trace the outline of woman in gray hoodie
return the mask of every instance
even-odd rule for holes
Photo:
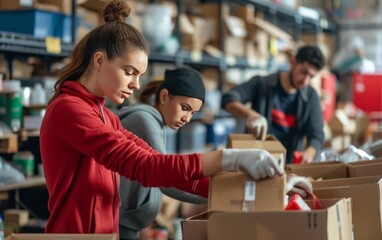
[[[153,148],[162,153],[166,153],[166,137],[165,126],[176,130],[188,123],[195,112],[199,111],[204,102],[205,92],[203,81],[199,73],[195,70],[183,67],[172,70],[166,70],[164,81],[154,81],[148,84],[140,96],[140,101],[142,104],[121,108],[118,114],[124,127],[145,141]],[[175,188],[149,188],[141,186],[138,182],[121,177],[120,186],[121,201],[119,226],[121,239],[138,239],[140,230],[152,223],[160,210],[162,202],[162,193],[181,201],[198,204],[202,204],[207,203],[209,180],[205,179],[188,183]],[[153,103],[149,102],[154,99]]]

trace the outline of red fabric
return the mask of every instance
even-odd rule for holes
[[[288,128],[296,126],[296,117],[293,115],[287,115],[281,111],[276,109],[272,109],[272,120],[273,122],[285,127],[289,127]]]
[[[302,161],[302,153],[299,151],[294,151],[293,154],[293,158],[292,163],[295,164],[300,164]]]
[[[172,187],[176,185],[202,178],[202,166],[200,154],[180,155],[161,155],[149,147],[145,142],[123,128],[117,116],[103,106],[105,99],[91,95],[79,82],[66,81],[61,88],[62,94],[48,106],[40,131],[40,143],[41,153],[49,196],[48,208],[51,214],[46,227],[46,233],[109,233],[118,232],[119,212],[119,178],[116,172],[132,180],[139,181],[143,186],[160,187]],[[106,123],[104,122],[101,109],[104,113]]]
[[[323,118],[325,122],[328,122],[333,116],[335,111],[336,103],[336,76],[333,74],[326,74],[321,78],[322,84],[322,91],[326,96],[325,95],[325,100],[323,103],[323,108],[322,106],[323,112]]]
[[[185,184],[180,185],[176,185],[175,187],[183,191],[201,196],[207,198],[208,198],[209,192],[209,187],[210,179],[208,178],[204,178],[204,179],[192,181]]]

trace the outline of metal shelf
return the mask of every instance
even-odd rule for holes
[[[221,63],[221,59],[217,58],[205,54],[199,53],[201,54],[194,52],[196,53],[185,51],[180,51],[174,55],[171,55],[163,53],[158,52],[154,52],[149,55],[149,61],[153,62],[162,63],[171,63],[175,64],[179,66],[184,64],[194,66],[206,66],[219,67]]]
[[[165,63],[175,63],[176,59],[176,57],[175,55],[171,55],[163,53],[155,52],[153,52],[149,55],[148,59],[150,62]]]
[[[61,43],[61,48],[62,52],[58,54],[51,53],[47,52],[45,43],[45,39],[37,39],[30,35],[10,32],[4,32],[0,31],[0,53],[12,53],[20,55],[42,56],[59,58],[63,58],[69,56],[72,50],[73,46],[72,44]]]

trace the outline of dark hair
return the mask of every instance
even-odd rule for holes
[[[323,67],[325,63],[325,59],[323,54],[320,49],[316,46],[312,46],[309,45],[305,46],[304,46],[299,49],[296,56],[297,63],[302,63],[306,62],[316,67],[318,69],[316,70],[321,70]]]
[[[85,74],[92,62],[92,57],[95,52],[100,51],[105,51],[108,59],[112,60],[118,57],[122,57],[126,54],[134,51],[138,49],[149,55],[149,47],[147,42],[141,33],[134,27],[126,23],[125,20],[129,15],[131,10],[124,0],[112,0],[107,4],[103,10],[103,15],[105,23],[94,29],[81,39],[74,49],[71,55],[71,61],[65,66],[61,70],[59,74],[58,79],[54,87],[55,92],[50,102],[61,94],[61,87],[63,82],[67,80],[72,81],[78,81],[83,74]]]

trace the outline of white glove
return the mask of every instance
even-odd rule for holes
[[[286,190],[288,194],[296,193],[300,195],[302,198],[306,198],[307,197],[307,193],[305,192],[312,192],[312,185],[311,183],[306,177],[298,176],[294,174],[289,174],[288,173],[287,178]]]
[[[247,118],[246,122],[247,128],[250,132],[254,134],[254,136],[258,139],[265,140],[268,129],[268,124],[266,118],[260,115],[255,115],[257,116],[252,116]]]
[[[223,155],[221,165],[223,171],[241,171],[245,172],[255,179],[270,177],[274,177],[275,174],[282,175],[284,172],[283,168],[279,166],[275,158],[267,151],[259,149],[223,149]]]

